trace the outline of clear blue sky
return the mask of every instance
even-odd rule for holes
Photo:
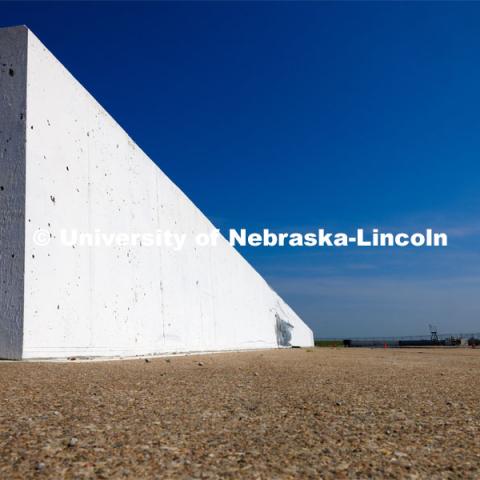
[[[265,226],[282,231],[306,231],[318,228],[353,231],[358,227],[415,231],[430,226],[450,233],[450,246],[444,250],[393,249],[385,250],[343,249],[242,249],[242,253],[314,329],[317,337],[424,334],[430,323],[437,323],[440,331],[480,331],[480,3],[48,3],[1,3],[1,26],[27,24],[148,154],[218,227],[258,229]]]

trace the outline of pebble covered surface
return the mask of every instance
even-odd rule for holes
[[[0,479],[41,478],[129,478],[133,479],[168,478],[256,478],[263,479],[312,478],[426,478],[480,478],[480,350],[458,349],[375,349],[312,348],[238,353],[100,362],[73,361],[64,363],[0,362]]]

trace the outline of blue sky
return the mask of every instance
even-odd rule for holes
[[[244,227],[253,231],[266,227],[279,231],[308,231],[323,227],[330,230],[353,232],[357,227],[415,231],[431,227],[450,232],[450,246],[445,249],[253,249],[241,249],[244,255],[321,337],[425,334],[429,323],[437,324],[440,332],[480,331],[480,215],[480,3],[110,3],[34,3],[1,3],[0,25],[27,24],[146,152],[217,226],[223,229]]]

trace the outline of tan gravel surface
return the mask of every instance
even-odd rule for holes
[[[32,363],[0,363],[0,479],[33,478],[125,478],[138,479],[161,478],[429,478],[480,478],[480,350],[457,349],[387,350],[317,348],[194,356],[106,362]]]

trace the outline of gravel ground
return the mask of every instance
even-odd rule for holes
[[[316,348],[239,353],[105,362],[31,363],[0,362],[0,479],[33,478],[149,478],[279,478],[480,478],[480,350],[456,349],[338,349]]]

